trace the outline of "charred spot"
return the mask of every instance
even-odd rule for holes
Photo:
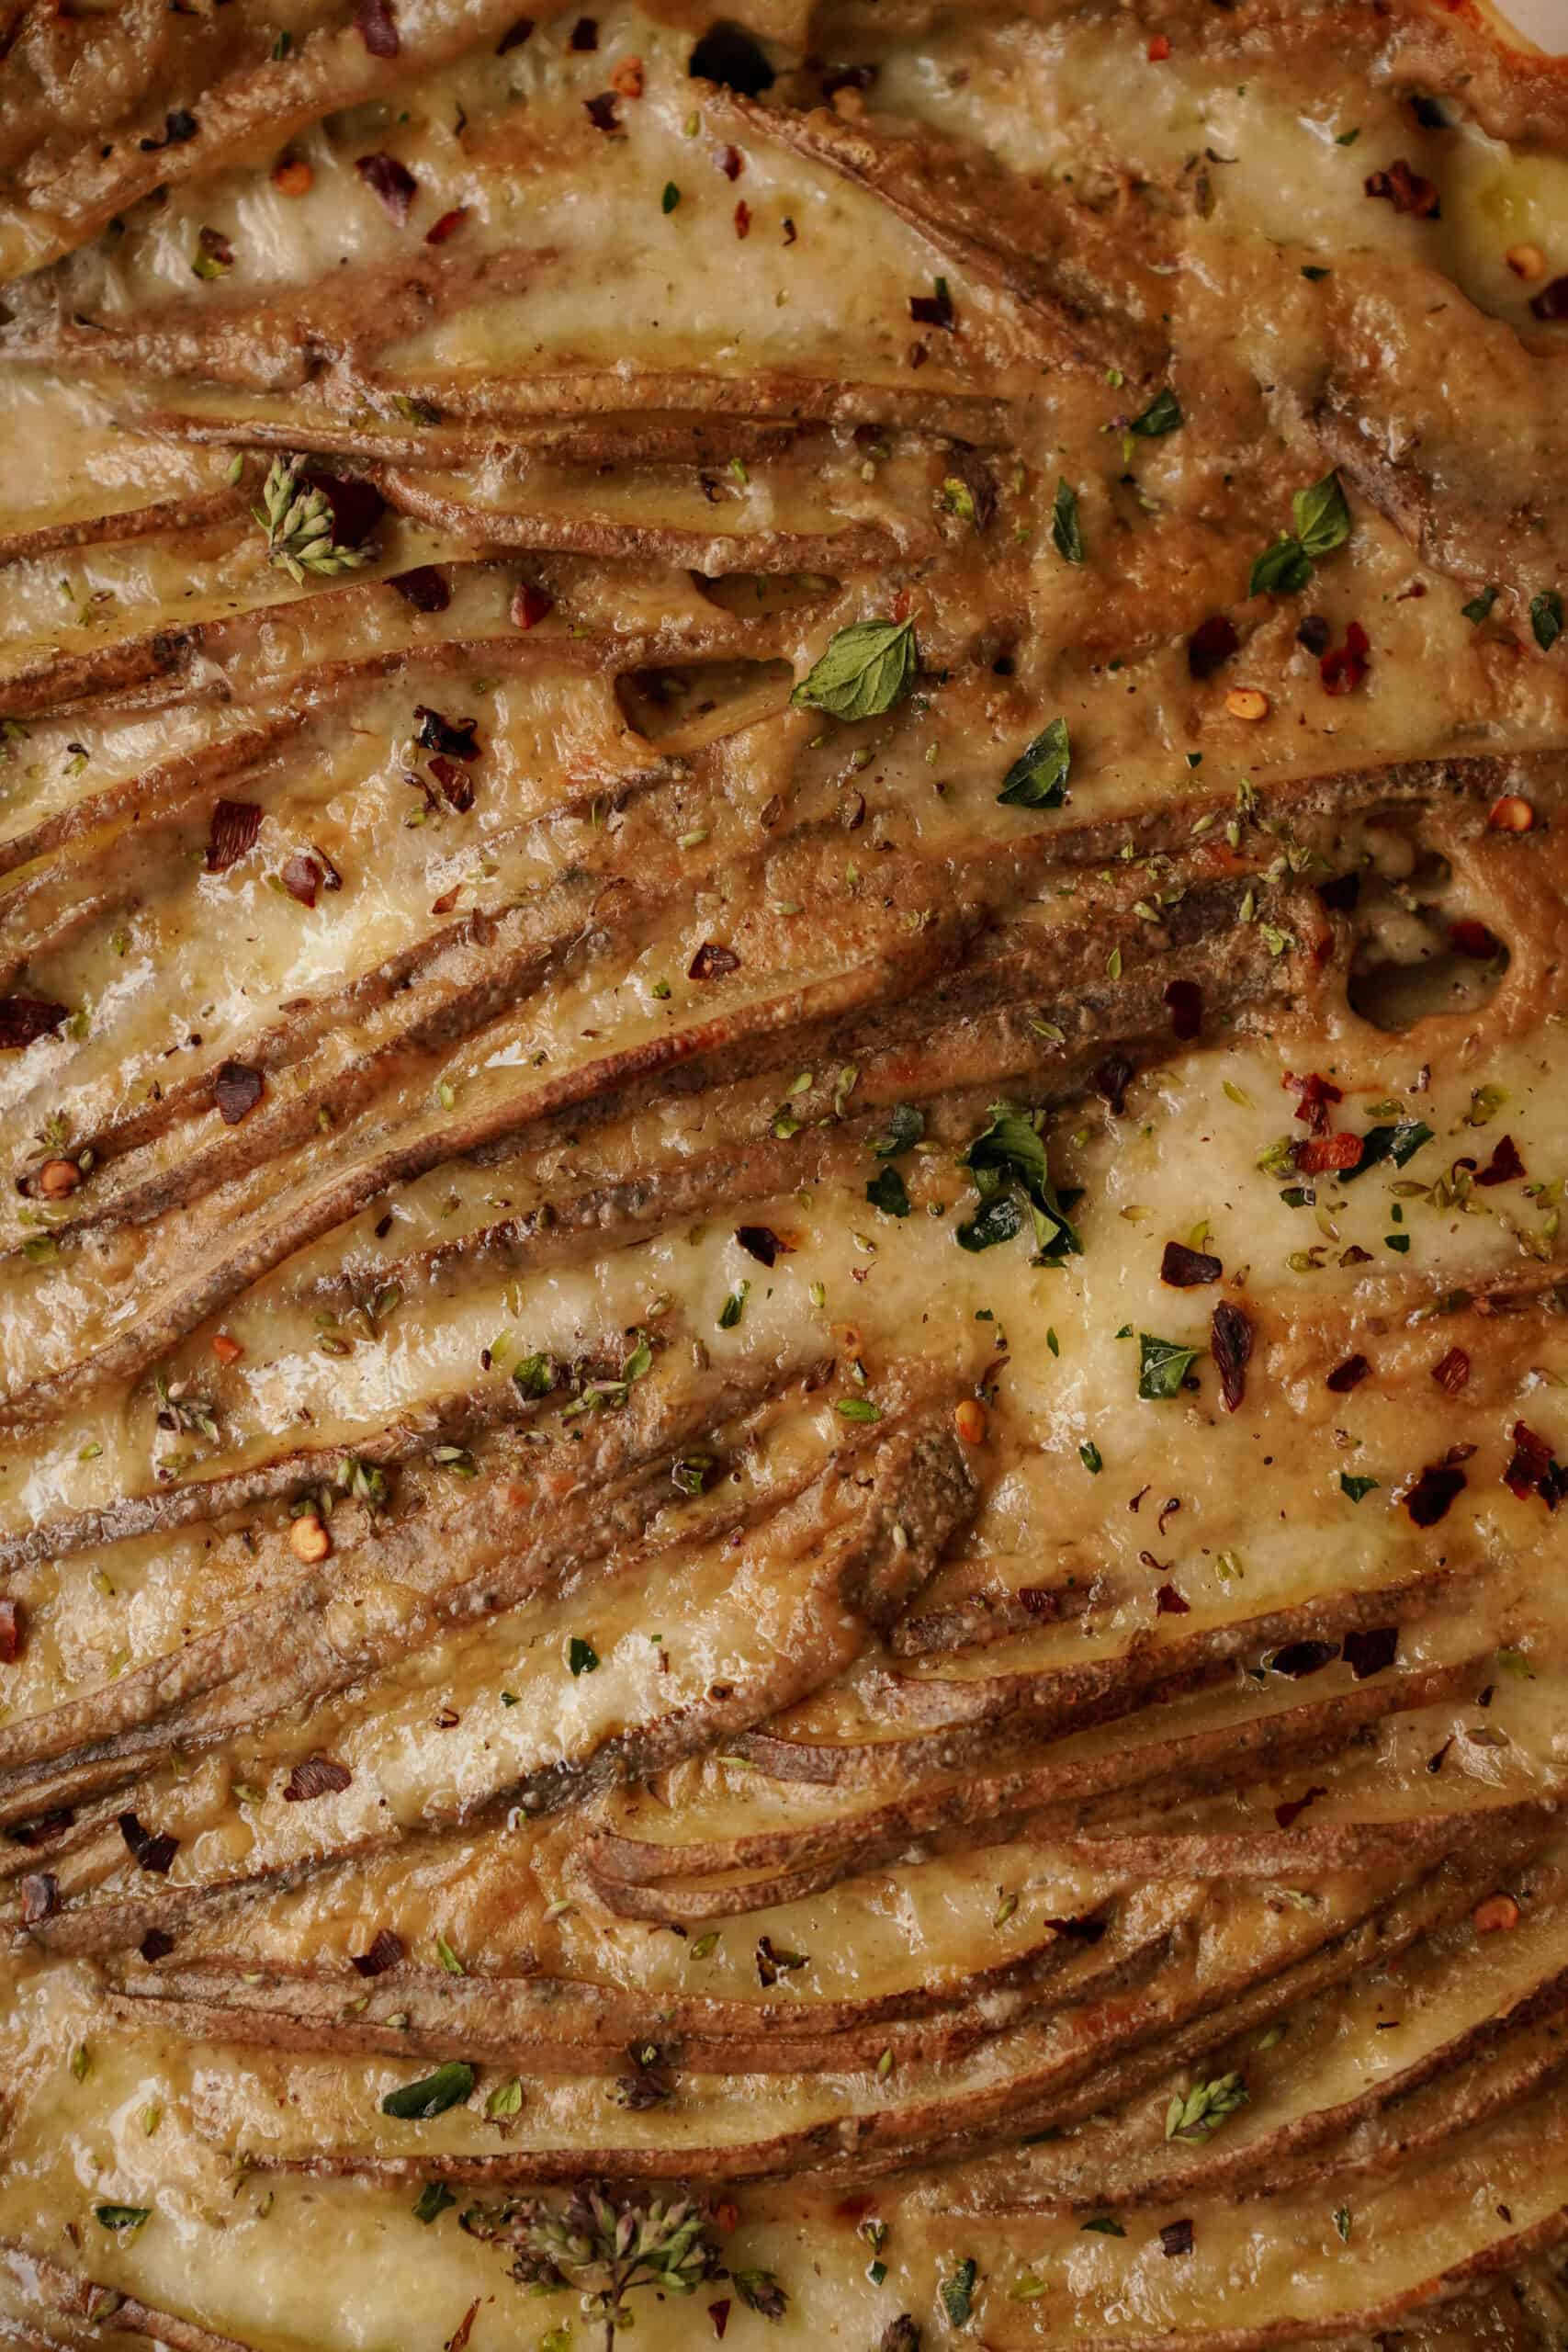
[[[1134,1075],[1134,1065],[1123,1055],[1105,1057],[1095,1069],[1091,1080],[1094,1090],[1114,1116],[1120,1116],[1124,1110],[1126,1092]]]
[[[1474,1180],[1477,1184],[1489,1187],[1522,1180],[1526,1173],[1525,1166],[1512,1137],[1505,1135],[1496,1145],[1485,1168],[1478,1171]]]
[[[1427,1017],[1453,1012],[1475,1012],[1495,995],[1510,964],[1509,948],[1484,922],[1451,903],[1461,886],[1448,858],[1428,846],[1409,820],[1395,813],[1374,820],[1384,849],[1363,865],[1353,921],[1348,993],[1350,1009],[1371,1025],[1392,1035],[1403,1033]]]
[[[1335,877],[1318,887],[1317,894],[1321,904],[1329,911],[1348,914],[1356,910],[1360,894],[1361,877],[1357,872],[1352,871]]]
[[[536,20],[530,16],[520,16],[502,37],[494,53],[502,57],[526,43],[536,28]]]
[[[1356,1680],[1365,1679],[1383,1671],[1394,1662],[1398,1650],[1399,1630],[1396,1624],[1355,1630],[1344,1636],[1342,1654]]]
[[[1171,1614],[1179,1615],[1190,1613],[1190,1605],[1172,1582],[1165,1581],[1156,1589],[1156,1615]]]
[[[1553,278],[1540,293],[1531,298],[1529,308],[1533,317],[1543,322],[1560,322],[1568,319],[1568,274]]]
[[[763,48],[745,28],[728,18],[721,18],[701,36],[689,55],[688,73],[694,78],[705,79],[750,97],[757,97],[772,87],[778,76]]]
[[[0,1050],[23,1050],[40,1037],[54,1034],[70,1016],[67,1006],[30,996],[0,997]]]
[[[612,91],[606,91],[583,101],[584,109],[594,127],[603,133],[615,134],[619,130],[618,95]]]
[[[1202,1017],[1202,998],[1198,983],[1185,979],[1177,979],[1168,983],[1163,992],[1162,1001],[1171,1015],[1173,1033],[1179,1041],[1188,1042],[1201,1035]]]
[[[1337,1642],[1317,1639],[1303,1639],[1285,1645],[1269,1657],[1266,1663],[1272,1671],[1289,1679],[1304,1679],[1320,1671],[1341,1655],[1341,1645]]]
[[[1331,1392],[1340,1395],[1351,1393],[1370,1374],[1371,1368],[1369,1361],[1364,1354],[1357,1352],[1343,1360],[1326,1377],[1325,1385]]]
[[[454,759],[470,763],[479,756],[479,746],[477,740],[478,718],[470,718],[451,721],[434,708],[416,705],[413,714],[416,729],[416,740],[421,748]]]
[[[1329,1792],[1324,1784],[1312,1784],[1300,1798],[1282,1802],[1275,1807],[1275,1817],[1278,1826],[1282,1829],[1289,1829],[1304,1811],[1319,1798]]]

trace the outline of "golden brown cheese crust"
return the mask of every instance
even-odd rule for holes
[[[580,2352],[639,2343],[1197,2352],[1287,2343],[1540,2352],[1561,2333],[1568,2205],[1564,1254],[1562,995],[1568,935],[1567,70],[1505,45],[1480,9],[1348,0],[877,0],[534,9],[419,0],[259,11],[12,12],[0,74],[0,1134],[12,1204],[0,1241],[0,1889],[6,1906],[0,2335],[31,2346],[313,2352],[420,2343]],[[616,2216],[691,2195],[675,2276],[633,2271]]]

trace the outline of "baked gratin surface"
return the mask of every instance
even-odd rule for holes
[[[516,9],[513,0],[35,0],[6,10],[0,94],[0,2343],[197,2352],[1226,2350],[1284,2343],[1550,2352],[1568,2325],[1568,74],[1458,6],[1404,0],[749,0]]]

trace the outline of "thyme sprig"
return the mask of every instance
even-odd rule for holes
[[[280,457],[273,461],[263,489],[263,504],[252,512],[265,533],[268,561],[288,572],[297,584],[303,584],[306,571],[328,577],[363,565],[369,560],[369,549],[334,541],[334,513],[331,498],[323,487],[302,481],[299,458]]]
[[[1180,2139],[1193,2143],[1205,2141],[1247,2100],[1248,2093],[1242,2075],[1234,2072],[1193,2086],[1185,2095],[1178,2093],[1169,2099],[1164,2133],[1167,2140]]]
[[[631,2324],[625,2300],[634,2289],[653,2287],[665,2293],[690,2295],[720,2271],[720,2256],[708,2214],[693,2200],[641,2202],[613,2197],[598,2187],[579,2191],[563,2209],[530,2198],[492,2208],[472,2207],[462,2217],[462,2226],[473,2235],[513,2248],[512,2276],[521,2283],[545,2290],[570,2287],[583,2289],[590,2311],[604,2325],[604,2352],[614,2352],[617,2328]]]

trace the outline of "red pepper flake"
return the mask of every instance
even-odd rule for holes
[[[225,1125],[237,1126],[254,1110],[262,1098],[265,1087],[263,1073],[255,1068],[235,1061],[226,1061],[220,1066],[212,1084],[213,1102]]]
[[[511,605],[511,618],[513,625],[522,631],[530,630],[545,619],[554,608],[554,600],[541,589],[527,582],[522,582],[515,590]]]
[[[1202,1008],[1201,991],[1196,983],[1185,978],[1170,981],[1164,989],[1162,1001],[1171,1013],[1173,1033],[1179,1041],[1186,1042],[1198,1037],[1201,1028]]]
[[[1455,953],[1478,961],[1488,961],[1500,952],[1501,943],[1484,923],[1475,918],[1462,918],[1450,924],[1449,933],[1450,945]]]
[[[472,779],[461,766],[443,754],[434,754],[428,762],[430,772],[454,813],[463,814],[471,809],[475,800],[475,790]]]
[[[313,1754],[302,1759],[293,1767],[283,1792],[287,1802],[310,1802],[325,1795],[342,1792],[351,1785],[353,1777],[349,1769],[336,1760],[321,1754]]]
[[[719,943],[705,942],[697,950],[688,968],[688,978],[704,981],[727,976],[740,967],[740,958],[731,948]]]
[[[1359,687],[1366,675],[1370,661],[1370,640],[1359,622],[1352,621],[1348,626],[1345,645],[1324,653],[1319,665],[1321,682],[1325,692],[1334,695],[1347,695]]]
[[[1211,1353],[1220,1375],[1223,1400],[1227,1411],[1235,1412],[1244,1401],[1247,1366],[1252,1351],[1253,1328],[1246,1310],[1226,1300],[1214,1307],[1211,1326]]]
[[[1283,1089],[1298,1095],[1298,1108],[1294,1115],[1307,1125],[1310,1135],[1322,1135],[1328,1125],[1328,1107],[1343,1102],[1343,1091],[1317,1072],[1301,1076],[1288,1072],[1281,1081]]]
[[[1348,1394],[1369,1376],[1371,1367],[1364,1354],[1357,1352],[1343,1360],[1326,1377],[1325,1385],[1330,1391],[1338,1395]]]
[[[406,1956],[406,1948],[401,1939],[393,1931],[384,1928],[378,1931],[367,1952],[361,1955],[351,1955],[351,1963],[359,1975],[366,1978],[375,1978],[396,1967]]]
[[[322,879],[321,870],[313,858],[302,854],[295,854],[284,865],[280,877],[284,888],[292,898],[309,909],[315,909]]]
[[[907,364],[913,369],[918,369],[927,364],[930,355],[928,346],[922,341],[916,341],[909,345],[907,356]]]
[[[583,101],[584,108],[594,127],[605,134],[614,134],[619,131],[618,99],[614,91],[607,91]]]
[[[385,584],[396,591],[414,610],[426,614],[435,614],[446,610],[451,601],[451,590],[445,574],[434,565],[424,565],[390,577]]]
[[[1554,322],[1568,320],[1568,274],[1555,278],[1531,299],[1529,306],[1532,315],[1540,322]]]
[[[1163,1283],[1179,1288],[1192,1287],[1217,1282],[1223,1274],[1223,1262],[1218,1257],[1176,1241],[1167,1241],[1161,1260],[1160,1278]]]
[[[1446,1456],[1441,1463],[1425,1465],[1401,1498],[1415,1525],[1426,1529],[1441,1521],[1467,1484],[1466,1474]]]
[[[726,2334],[731,2307],[731,2299],[719,2299],[709,2304],[707,2310],[716,2339],[722,2341]]]
[[[902,623],[908,616],[912,601],[910,590],[907,586],[899,590],[894,603],[891,616],[897,622]]]
[[[617,94],[628,99],[639,99],[645,93],[645,72],[642,59],[637,56],[628,56],[618,61],[611,74],[611,85]]]
[[[0,1600],[0,1663],[16,1663],[22,1656],[26,1642],[27,1620],[24,1605],[18,1600],[9,1598]]]
[[[1389,201],[1396,213],[1421,219],[1438,220],[1441,217],[1439,193],[1434,183],[1413,172],[1408,162],[1401,157],[1385,169],[1375,171],[1363,181],[1366,197]]]
[[[1147,44],[1146,54],[1148,62],[1157,62],[1168,61],[1171,54],[1171,43],[1168,35],[1156,34],[1150,39]]]
[[[1275,1807],[1275,1817],[1280,1829],[1289,1829],[1307,1808],[1318,1798],[1328,1792],[1326,1787],[1321,1784],[1312,1784],[1299,1799],[1283,1802]]]
[[[1168,1581],[1161,1584],[1156,1590],[1156,1615],[1172,1614],[1179,1615],[1190,1613],[1190,1605],[1173,1584]]]
[[[771,1228],[761,1226],[741,1226],[736,1229],[735,1238],[739,1245],[756,1261],[771,1268],[780,1254],[789,1254],[789,1246]]]
[[[468,217],[469,208],[466,206],[457,206],[442,214],[425,233],[424,241],[427,245],[437,246],[445,244]]]
[[[1227,615],[1220,614],[1203,619],[1187,643],[1190,673],[1194,679],[1205,680],[1212,676],[1239,650],[1240,639],[1235,624]]]
[[[785,216],[782,221],[783,241],[786,247],[791,246],[797,241],[797,232],[795,224],[792,218]]]
[[[1189,2255],[1193,2251],[1194,2242],[1193,2223],[1190,2218],[1182,2218],[1160,2228],[1159,2236],[1163,2251],[1168,2258]]]
[[[1341,1653],[1356,1681],[1368,1679],[1384,1670],[1395,1661],[1400,1633],[1396,1624],[1379,1627],[1353,1630],[1345,1635]]]
[[[732,144],[727,144],[716,150],[714,159],[716,166],[731,183],[737,180],[744,168],[744,159],[739,150]]]
[[[1517,1498],[1524,1499],[1534,1491],[1552,1511],[1568,1492],[1568,1473],[1556,1462],[1547,1442],[1520,1420],[1513,1428],[1514,1453],[1503,1475],[1504,1481]]]
[[[138,1947],[141,1957],[147,1963],[153,1964],[167,1956],[175,1949],[175,1939],[160,1928],[152,1928]]]
[[[1495,1186],[1522,1179],[1527,1171],[1512,1137],[1506,1135],[1497,1142],[1487,1167],[1477,1173],[1474,1180],[1479,1185]]]
[[[393,222],[400,228],[406,221],[419,186],[414,176],[400,160],[384,152],[378,152],[356,158],[355,169],[358,175],[378,198]]]
[[[388,0],[356,0],[355,21],[367,51],[372,55],[384,60],[398,57],[400,44],[395,20]]]
[[[20,1917],[23,1928],[35,1926],[51,1917],[60,1907],[58,1881],[51,1872],[25,1873],[20,1882]]]
[[[1447,1395],[1453,1396],[1459,1395],[1467,1384],[1471,1370],[1471,1361],[1466,1351],[1455,1345],[1432,1368],[1432,1377]]]
[[[446,2341],[442,2352],[466,2352],[469,2344],[475,2321],[483,2299],[477,2296],[470,2303],[452,2336]]]
[[[525,44],[531,37],[536,28],[536,19],[527,16],[520,16],[498,42],[495,54],[502,56]]]
[[[0,999],[0,1050],[22,1050],[44,1035],[52,1035],[69,1018],[67,1006],[24,995]]]
[[[750,207],[743,198],[737,202],[734,213],[734,221],[736,236],[743,241],[750,233],[751,216]]]
[[[1300,1173],[1313,1174],[1349,1170],[1358,1166],[1362,1157],[1364,1140],[1354,1133],[1342,1132],[1306,1137],[1294,1146],[1294,1164]]]
[[[1324,908],[1333,912],[1348,914],[1355,910],[1359,903],[1361,878],[1359,873],[1352,871],[1344,875],[1336,876],[1318,886],[1317,894]]]
[[[205,870],[211,875],[228,870],[253,848],[261,829],[263,812],[259,806],[220,797],[213,808],[204,861]]]
[[[116,1816],[123,1840],[140,1869],[156,1874],[166,1874],[178,1849],[179,1840],[170,1834],[153,1835],[146,1830],[134,1812],[127,1811]]]
[[[597,51],[599,43],[599,31],[597,20],[590,16],[579,17],[573,28],[570,39],[570,46],[574,51],[586,52]]]

